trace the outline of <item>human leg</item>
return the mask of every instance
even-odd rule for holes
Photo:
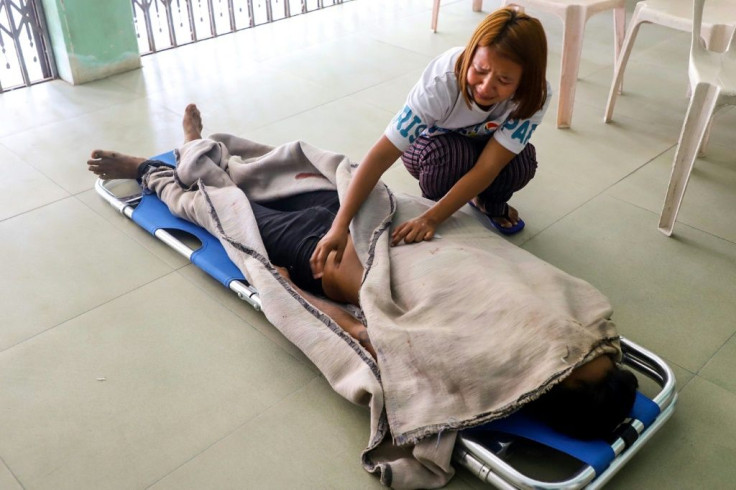
[[[362,345],[375,357],[375,353],[368,338],[366,328],[360,321],[338,306],[317,296],[324,293],[328,298],[341,302],[358,303],[358,293],[362,276],[362,268],[350,241],[350,251],[340,265],[335,264],[333,255],[325,272],[329,279],[313,279],[309,260],[318,241],[329,228],[339,207],[339,201],[336,191],[317,191],[293,196],[277,201],[261,204],[250,202],[252,207],[271,262],[288,270],[286,275],[298,291],[329,316],[342,328]],[[133,179],[141,177],[141,172],[157,162],[111,151],[94,150],[87,163],[90,171],[104,178],[115,179]],[[186,142],[201,138],[202,123],[200,114],[194,104],[187,106],[182,123]],[[242,192],[233,186],[227,192]],[[322,281],[326,283],[327,292],[322,290]],[[184,192],[178,185],[174,185],[179,192]]]
[[[321,280],[313,278],[309,261],[316,244],[329,228],[339,208],[339,199],[336,191],[316,191],[299,194],[275,201],[260,204],[251,202],[252,207],[266,248],[273,263],[287,268],[293,280],[304,289],[319,294],[324,294]],[[112,151],[94,150],[87,163],[90,171],[104,178],[115,179],[140,179],[142,173],[152,166],[160,165],[160,162],[123,154]],[[339,273],[332,273],[334,283],[330,283],[330,292],[334,295],[336,300],[357,303],[357,292],[362,274],[362,267],[353,249],[353,259],[359,268],[357,279],[350,282],[344,282],[338,279],[346,272],[354,273],[357,269],[355,265],[342,267]],[[185,143],[201,138],[203,126],[200,112],[194,103],[186,107],[182,123]],[[358,288],[353,287],[357,282]]]
[[[87,162],[89,171],[104,179],[140,179],[149,166],[159,166],[163,163],[144,158],[127,155],[112,151],[102,150],[95,150],[91,153],[91,157]],[[186,107],[182,123],[186,143],[200,138],[203,127],[200,113],[195,104],[190,104]]]
[[[321,298],[324,296],[336,302],[359,305],[359,293],[364,269],[358,258],[350,234],[341,262],[337,263],[335,259],[336,254],[334,250],[328,257],[322,277],[316,280],[312,275],[309,260],[318,241],[330,226],[335,215],[328,207],[332,200],[329,192],[317,196],[304,194],[268,203],[270,207],[256,203],[251,203],[269,259],[292,284],[298,292],[331,318],[344,330],[361,344],[375,359],[376,355],[370,342],[366,327],[356,318],[337,305]],[[289,207],[299,201],[324,204],[290,211],[275,208]],[[335,199],[337,194],[333,192]]]
[[[367,329],[358,319],[334,303],[327,301],[300,288],[292,281],[286,268],[281,267],[276,268],[282,276],[291,282],[292,286],[304,297],[320,310],[326,314],[332,319],[347,333],[354,338],[372,355],[374,359],[377,357],[369,337]]]
[[[286,268],[293,282],[303,289],[318,295],[324,295],[321,280],[313,277],[308,261],[311,253],[319,240],[329,228],[334,216],[319,208],[307,209],[299,211],[279,211],[250,202],[255,215],[261,237],[270,260],[273,264]]]
[[[443,197],[475,164],[485,145],[486,141],[469,138],[456,133],[449,133],[428,138],[421,135],[414,143],[401,157],[406,169],[418,180],[423,197],[437,201]]]
[[[251,203],[263,242],[271,261],[275,264],[286,268],[292,280],[300,287],[315,294],[324,295],[332,300],[359,305],[359,291],[363,273],[363,267],[358,257],[350,235],[341,262],[336,262],[334,252],[328,256],[323,276],[320,280],[313,277],[309,260],[317,243],[330,227],[340,204],[335,191],[316,191],[278,200],[267,203]],[[293,210],[284,210],[300,203],[304,203]]]
[[[506,228],[514,226],[518,220],[518,211],[507,204],[514,193],[526,186],[534,176],[537,168],[536,152],[533,144],[527,144],[524,149],[509,162],[489,186],[477,196],[474,203],[478,208],[502,227]]]
[[[432,137],[419,137],[415,142],[402,156],[402,161],[409,172],[418,180],[423,197],[438,201],[449,191],[452,186],[474,166],[487,141],[465,137],[454,132]],[[528,143],[525,148],[509,162],[489,186],[474,199],[473,204],[486,214],[494,223],[503,228],[513,228],[519,220],[517,210],[508,204],[513,193],[521,189],[534,177],[537,165],[535,148]]]

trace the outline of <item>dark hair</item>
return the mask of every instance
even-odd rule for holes
[[[468,91],[466,75],[476,52],[479,47],[491,47],[499,55],[522,66],[522,76],[518,87],[512,100],[518,102],[518,107],[511,116],[515,118],[526,119],[542,108],[547,98],[546,81],[547,45],[545,33],[541,23],[536,19],[521,12],[514,6],[507,6],[491,13],[478,25],[466,47],[456,62],[455,71],[460,91],[469,108],[471,104],[471,98]]]
[[[537,418],[548,424],[553,429],[579,439],[607,438],[618,425],[627,418],[633,406],[638,385],[638,380],[632,372],[616,366],[598,383],[584,383],[573,388],[559,384],[555,386],[547,393],[528,405],[529,411]]]

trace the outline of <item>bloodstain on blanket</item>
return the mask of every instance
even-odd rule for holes
[[[295,179],[297,180],[309,178],[319,178],[326,179],[326,178],[323,174],[319,173],[314,173],[302,172],[304,173],[299,173],[295,175]]]

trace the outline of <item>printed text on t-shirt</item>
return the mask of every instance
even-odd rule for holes
[[[397,121],[396,128],[403,138],[408,138],[410,143],[413,143],[416,139],[427,127],[418,116],[414,114],[410,107],[407,105],[397,117],[396,120]]]

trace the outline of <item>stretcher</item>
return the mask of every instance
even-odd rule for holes
[[[622,337],[623,363],[638,375],[642,386],[629,418],[606,440],[581,441],[556,432],[525,414],[523,409],[510,416],[459,432],[453,456],[454,461],[463,466],[483,481],[499,488],[535,488],[560,489],[599,488],[611,479],[646,443],[674,413],[677,397],[673,372],[661,358],[629,340]],[[99,179],[95,185],[96,192],[117,210],[189,260],[258,311],[262,308],[258,292],[229,259],[219,240],[197,225],[172,215],[165,204],[155,195],[143,193],[135,181],[107,181]],[[175,166],[175,153],[169,152],[153,158]]]

